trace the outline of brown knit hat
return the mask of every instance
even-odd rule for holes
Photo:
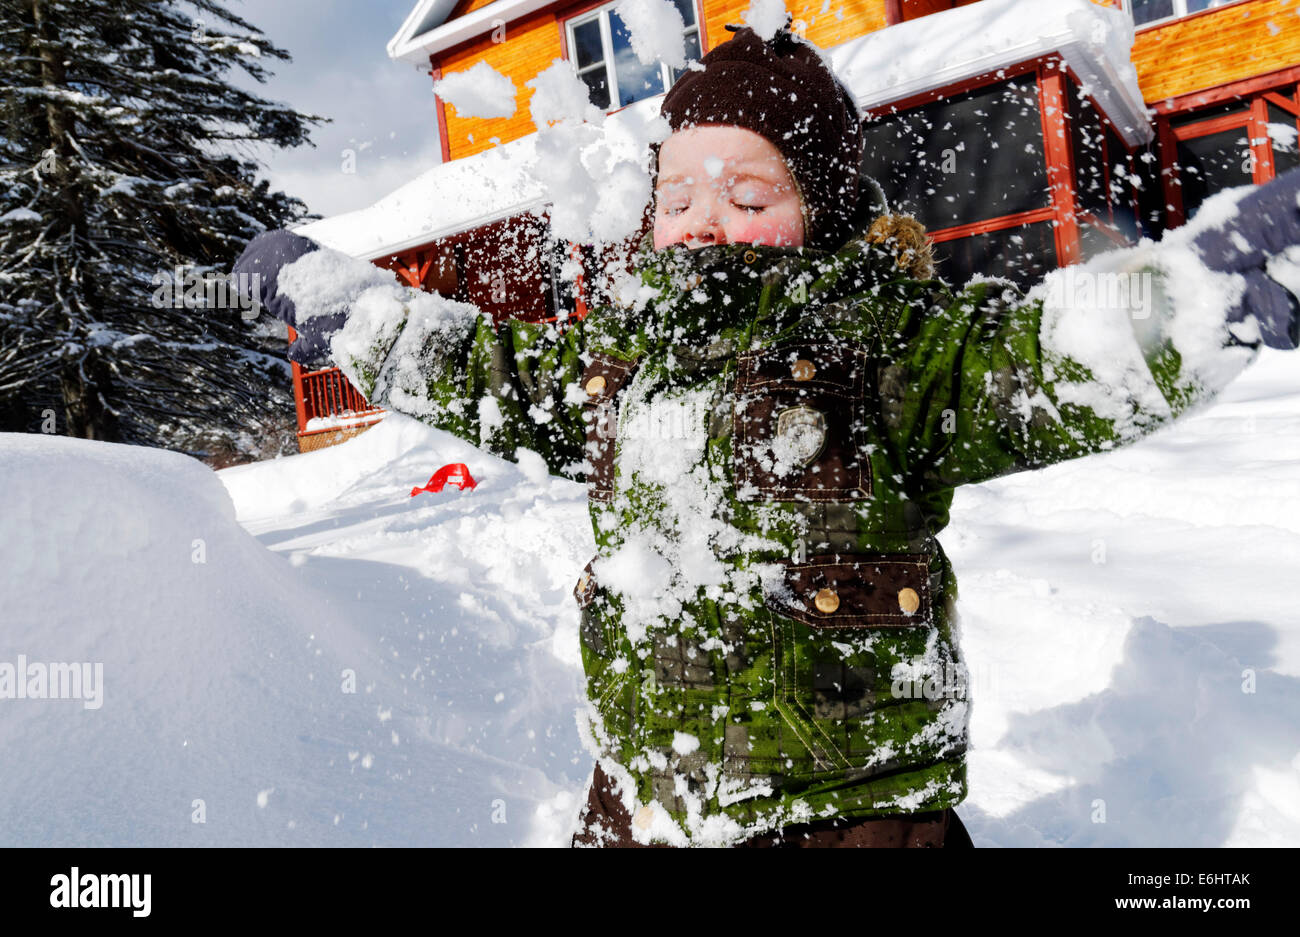
[[[743,127],[768,139],[782,154],[804,198],[809,225],[804,237],[806,246],[835,251],[850,237],[858,206],[859,176],[863,142],[856,103],[811,43],[789,32],[790,14],[785,25],[767,42],[748,27],[726,24],[735,35],[700,59],[703,70],[688,70],[681,75],[662,101],[661,112],[673,131],[697,125],[719,124]],[[657,180],[659,144],[653,145],[652,168]]]

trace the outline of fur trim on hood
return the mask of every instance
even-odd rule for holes
[[[935,272],[933,245],[924,227],[914,216],[887,213],[879,216],[872,222],[864,237],[865,241],[883,245],[895,254],[897,265],[911,278],[921,280],[933,279]]]

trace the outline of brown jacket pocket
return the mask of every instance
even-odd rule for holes
[[[817,342],[787,345],[739,355],[733,422],[733,461],[738,499],[744,501],[773,500],[799,500],[819,502],[859,500],[871,497],[872,484],[863,431],[863,393],[867,361],[866,353],[860,346],[839,342]]]
[[[589,498],[596,501],[610,501],[614,492],[614,463],[617,423],[617,409],[616,396],[636,368],[636,360],[626,361],[602,354],[594,354],[581,376],[581,387],[587,398],[584,403],[584,420],[586,424],[586,441],[584,455],[591,467],[587,476]]]
[[[930,557],[925,554],[827,554],[810,557],[806,563],[784,562],[784,591],[768,591],[766,602],[771,609],[815,628],[881,628],[927,626],[933,624],[929,569]]]
[[[574,588],[573,593],[580,611],[580,639],[583,644],[596,654],[604,656],[608,654],[609,647],[600,618],[592,607],[598,589],[593,569],[595,557],[584,568]]]

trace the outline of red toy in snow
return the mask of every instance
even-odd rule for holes
[[[473,489],[477,484],[470,474],[466,465],[462,463],[451,463],[443,466],[436,471],[425,486],[413,488],[411,492],[411,498],[424,491],[435,493],[440,492],[446,483],[456,484],[462,491],[467,488]]]

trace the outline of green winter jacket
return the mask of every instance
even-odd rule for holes
[[[337,361],[368,396],[510,458],[519,446],[541,453],[554,473],[586,478],[597,553],[576,584],[592,743],[606,771],[621,781],[637,839],[721,845],[785,825],[829,816],[860,817],[942,809],[964,800],[969,712],[965,662],[953,633],[958,584],[936,535],[947,525],[954,487],[1110,449],[1150,432],[1227,382],[1254,352],[1231,338],[1214,312],[1176,329],[1170,277],[1148,260],[1128,263],[1155,281],[1148,323],[1133,321],[1135,302],[1083,308],[1061,284],[1025,295],[1004,280],[974,282],[956,293],[942,281],[908,279],[889,250],[858,235],[836,252],[731,244],[652,251],[648,235],[635,258],[639,288],[568,327],[450,316],[446,311],[358,325],[335,348]]]

